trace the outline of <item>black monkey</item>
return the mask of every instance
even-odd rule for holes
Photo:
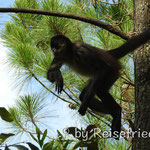
[[[53,53],[55,57],[54,58],[47,73],[47,78],[51,83],[56,82],[56,89],[58,93],[61,93],[63,86],[63,78],[60,71],[61,65],[65,64],[72,68],[73,70],[82,75],[90,77],[86,85],[82,91],[79,97],[82,102],[79,111],[80,115],[84,115],[88,107],[95,111],[100,112],[107,114],[111,114],[113,118],[112,123],[112,134],[115,130],[118,136],[121,130],[121,108],[116,102],[113,97],[109,94],[109,90],[114,83],[118,78],[120,74],[119,73],[121,66],[118,60],[123,57],[130,52],[131,52],[137,48],[141,45],[147,42],[150,38],[150,28],[134,38],[130,39],[121,46],[115,49],[107,51],[97,48],[81,42],[73,42],[68,38],[62,35],[58,35],[53,37],[50,44]],[[95,98],[95,94],[100,98],[102,102]]]

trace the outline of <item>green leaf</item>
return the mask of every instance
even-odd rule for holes
[[[82,142],[80,140],[78,143],[77,141],[73,148],[74,149],[76,149],[82,146]]]
[[[38,141],[30,132],[30,135],[33,139],[35,141],[38,143]]]
[[[15,135],[16,134],[8,133],[10,134],[6,134],[2,133],[1,135],[0,133],[0,143],[2,143],[8,138]]]
[[[37,127],[36,126],[36,130],[38,141],[38,142],[41,148],[43,145],[43,141],[41,139],[41,132],[39,128]]]
[[[40,130],[37,126],[36,128],[36,132],[38,140],[40,141]]]
[[[4,107],[0,107],[0,115],[3,120],[8,122],[12,122],[13,121],[13,117],[11,115]]]
[[[58,137],[61,141],[63,139],[63,135],[61,134],[59,130],[57,130]]]
[[[36,146],[29,142],[27,142],[27,143],[31,149],[32,150],[38,150],[40,149],[36,147]]]
[[[47,135],[47,129],[46,129],[43,134],[42,140],[41,138],[42,143],[44,143],[44,141]]]
[[[67,140],[63,143],[63,148],[66,149],[67,149],[67,146],[73,142],[75,141],[73,140],[69,140],[71,139]]]
[[[62,143],[59,142],[57,146],[58,148],[58,150],[64,150],[64,148],[62,144]]]
[[[50,141],[52,142],[47,143],[44,145],[42,150],[52,150],[53,149],[54,141]]]

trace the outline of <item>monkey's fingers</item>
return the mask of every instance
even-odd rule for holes
[[[59,95],[60,93],[59,86],[56,82],[55,90]]]
[[[55,89],[58,93],[59,94],[62,92],[63,88],[63,80],[61,80],[57,82],[56,85]]]
[[[87,108],[83,107],[80,107],[78,111],[80,115],[84,116],[86,112]]]
[[[60,88],[56,83],[55,92],[56,90],[58,94],[60,94],[62,90]]]

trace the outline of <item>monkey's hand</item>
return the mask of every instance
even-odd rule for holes
[[[87,108],[88,107],[83,107],[85,106],[81,107],[80,107],[78,111],[80,115],[84,116],[86,112]]]
[[[47,79],[51,82],[53,83],[56,82],[56,86],[55,89],[58,93],[58,94],[62,92],[63,88],[63,84],[64,86],[63,82],[63,78],[61,73],[60,70],[49,70],[47,73]]]
[[[58,93],[59,94],[62,92],[64,83],[63,82],[63,78],[61,73],[59,69],[56,73],[56,85],[55,89]]]

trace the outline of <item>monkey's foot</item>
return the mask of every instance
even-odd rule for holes
[[[112,136],[114,139],[119,140],[120,136],[121,128],[121,124],[120,120],[115,121],[117,120],[113,120],[112,123],[111,132]]]

